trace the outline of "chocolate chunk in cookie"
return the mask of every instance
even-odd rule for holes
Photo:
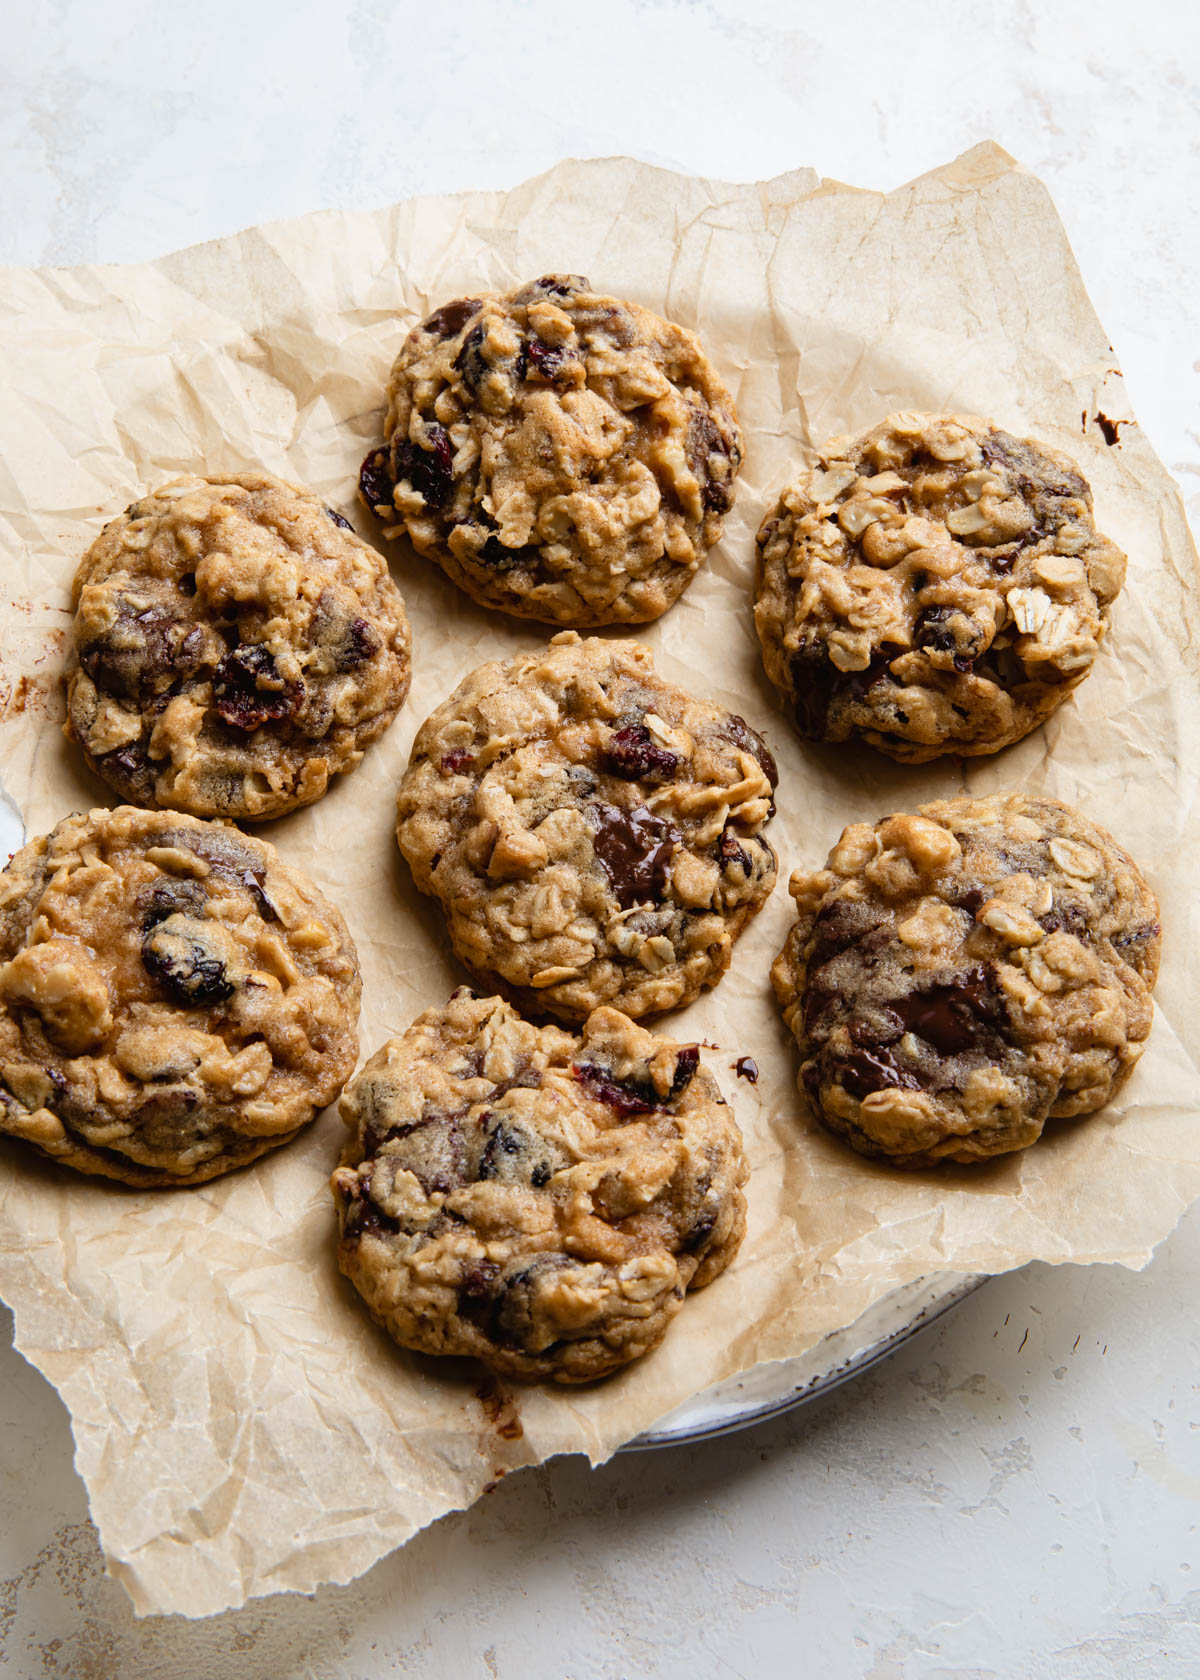
[[[260,472],[221,478],[182,478],[136,503],[102,532],[81,563],[74,585],[77,667],[68,678],[68,735],[79,742],[89,763],[121,797],[141,805],[244,820],[272,818],[321,797],[333,775],[352,769],[402,706],[410,682],[410,637],[403,604],[381,557],[313,494]]]
[[[538,652],[478,668],[420,728],[398,799],[398,840],[420,890],[442,900],[455,950],[472,974],[530,1011],[578,1021],[604,1003],[637,1017],[686,1003],[717,981],[729,964],[734,942],[773,889],[777,860],[762,831],[774,811],[775,761],[762,739],[742,718],[668,683],[655,673],[649,650],[637,643],[589,639],[564,631]]]
[[[355,950],[341,916],[304,875],[282,863],[271,846],[216,823],[122,807],[73,816],[18,852],[0,878],[0,1131],[21,1138],[77,1170],[147,1187],[200,1183],[244,1164],[287,1141],[338,1093],[354,1066],[360,985]]]
[[[692,333],[639,307],[595,293],[580,275],[549,275],[507,296],[486,294],[445,304],[412,330],[391,371],[384,444],[363,461],[359,489],[365,504],[414,543],[476,601],[522,617],[580,627],[654,620],[680,595],[721,533],[742,458],[742,439],[731,398]]]
[[[399,1345],[429,1354],[474,1356],[508,1377],[579,1382],[601,1377],[658,1346],[688,1292],[710,1282],[730,1264],[744,1233],[746,1167],[739,1130],[697,1048],[650,1034],[613,1008],[594,1011],[577,1037],[556,1027],[535,1028],[499,998],[478,998],[464,988],[383,1047],[348,1086],[340,1107],[351,1135],[331,1185],[340,1224],[339,1265]]]
[[[756,618],[767,673],[789,702],[805,738],[835,742],[858,736],[897,759],[919,763],[944,753],[981,754],[996,752],[1035,729],[1089,673],[1109,626],[1111,607],[1125,577],[1125,555],[1094,528],[1090,487],[1072,462],[1056,451],[970,418],[899,414],[857,440],[835,439],[821,453],[818,466],[791,486],[760,530]]]
[[[802,1053],[800,1082],[825,1124],[861,1152],[904,1166],[925,1166],[939,1160],[973,1161],[1026,1147],[1038,1139],[1049,1117],[1088,1114],[1106,1104],[1129,1075],[1149,1034],[1161,936],[1155,898],[1134,863],[1103,830],[1066,805],[1046,798],[1006,794],[941,802],[845,830],[823,870],[791,879],[798,916],[772,972],[778,1003]]]

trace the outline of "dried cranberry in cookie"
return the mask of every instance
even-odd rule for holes
[[[659,616],[680,594],[720,536],[744,449],[732,401],[694,334],[637,306],[596,294],[581,275],[548,275],[506,296],[485,294],[444,304],[412,330],[390,373],[384,447],[372,449],[362,464],[359,487],[364,503],[412,542],[476,601],[518,616],[576,626],[646,622]]]
[[[739,1130],[697,1048],[653,1035],[610,1007],[593,1011],[578,1036],[557,1027],[534,1027],[499,998],[478,998],[464,987],[382,1048],[347,1087],[340,1106],[351,1135],[331,1183],[340,1226],[339,1265],[398,1344],[428,1354],[474,1356],[508,1377],[578,1383],[604,1376],[658,1345],[689,1291],[709,1283],[729,1265],[744,1234],[746,1165]]]
[[[0,1130],[79,1170],[146,1187],[200,1183],[251,1161],[290,1139],[337,1095],[354,1066],[360,985],[356,954],[342,918],[304,875],[282,863],[271,846],[218,823],[122,807],[73,816],[18,852],[0,878]]]
[[[334,775],[352,769],[402,706],[410,682],[410,636],[403,605],[382,558],[313,494],[260,472],[221,478],[182,478],[164,486],[106,526],[79,566],[74,588],[77,667],[70,675],[68,735],[78,741],[89,763],[121,797],[144,806],[243,820],[273,818],[320,797]]]
[[[1049,1117],[1088,1114],[1106,1104],[1132,1071],[1150,1030],[1161,937],[1156,900],[1134,863],[1106,832],[1063,803],[1033,796],[1003,794],[939,802],[844,831],[822,871],[791,878],[798,917],[771,972],[781,1012],[801,1051],[800,1082],[826,1126],[864,1154],[915,1168],[945,1159],[968,1162],[1023,1148],[1037,1141]]]
[[[1125,576],[1125,555],[1094,528],[1090,487],[1072,462],[1056,451],[970,418],[898,414],[857,440],[835,439],[822,450],[817,467],[792,484],[760,529],[756,618],[767,674],[792,706],[801,734],[815,741],[843,741],[855,735],[901,761],[922,762],[944,753],[990,754],[1022,738],[1041,723],[1089,673],[1110,623],[1110,609]]]
[[[734,943],[775,885],[776,857],[762,833],[774,811],[775,761],[763,740],[742,718],[661,679],[645,646],[563,632],[541,651],[478,667],[421,727],[398,798],[398,840],[420,890],[442,901],[455,951],[471,973],[530,1011],[580,1021],[600,1004],[612,1004],[635,1018],[686,1003],[719,980],[730,962]]]

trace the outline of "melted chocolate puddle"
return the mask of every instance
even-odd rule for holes
[[[627,811],[597,800],[584,808],[586,817],[594,830],[593,851],[609,877],[615,895],[623,909],[645,902],[659,903],[664,896],[668,882],[670,861],[683,840],[676,826],[641,805]]]
[[[1003,998],[988,970],[981,964],[966,971],[953,983],[930,986],[922,991],[891,1001],[889,1007],[902,1021],[905,1027],[923,1039],[942,1055],[951,1056],[972,1049],[982,1049],[1006,1028],[1007,1020]]]

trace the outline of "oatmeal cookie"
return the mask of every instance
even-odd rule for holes
[[[68,735],[81,745],[89,764],[120,797],[143,806],[246,820],[271,819],[320,798],[332,776],[354,768],[401,707],[410,684],[410,634],[401,598],[381,556],[312,493],[259,471],[221,478],[181,477],[141,500],[105,527],[80,564],[74,583],[76,668],[68,677]]]
[[[720,534],[744,448],[732,400],[692,333],[638,306],[595,293],[580,275],[548,275],[506,296],[486,294],[445,304],[411,332],[390,373],[384,447],[369,452],[360,474],[360,494],[381,519],[402,524],[418,551],[435,561],[475,601],[521,617],[580,627],[654,620],[677,599]]]
[[[1149,1035],[1160,948],[1157,901],[1134,863],[1103,829],[1058,800],[1011,793],[943,801],[844,830],[823,871],[791,878],[798,917],[771,972],[779,1005],[803,1055],[800,1081],[824,1123],[861,1153],[916,1168],[944,1159],[969,1162],[1027,1147],[1038,1139],[1048,1118],[1089,1114],[1105,1105],[1128,1077]]]
[[[947,753],[974,755],[996,752],[1037,728],[1089,672],[1109,626],[1111,605],[1125,577],[1125,555],[1094,528],[1090,487],[1073,462],[1059,452],[972,418],[896,414],[858,440],[835,439],[822,451],[818,466],[791,486],[758,532],[760,556],[755,615],[767,673],[792,706],[801,734],[815,741],[841,742],[855,734],[896,759],[916,763]]]
[[[342,918],[305,875],[281,862],[272,846],[222,824],[126,807],[71,816],[18,852],[0,878],[0,1131],[25,1140],[77,1170],[145,1187],[190,1184],[212,1179],[285,1143],[337,1094],[354,1067],[360,986],[356,953]]]
[[[776,856],[760,832],[774,811],[775,763],[760,736],[739,717],[666,682],[655,673],[650,650],[634,642],[586,639],[565,631],[540,651],[475,669],[419,730],[398,799],[398,842],[420,890],[441,900],[456,954],[484,987],[501,991],[525,1011],[581,1021],[600,1003],[640,1016],[685,1004],[719,980],[729,964],[734,942],[775,885]]]
[[[579,1383],[603,1376],[657,1346],[690,1289],[708,1284],[730,1264],[744,1233],[746,1165],[738,1126],[695,1047],[655,1036],[609,1007],[593,1012],[577,1037],[558,1027],[533,1027],[500,998],[478,998],[464,987],[381,1049],[350,1084],[340,1106],[351,1136],[331,1183],[340,1225],[339,1265],[398,1344],[428,1354],[474,1356],[506,1376]]]

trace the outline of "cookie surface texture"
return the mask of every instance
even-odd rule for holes
[[[320,798],[332,777],[353,767],[395,716],[408,692],[411,674],[410,634],[402,600],[382,557],[312,493],[258,471],[225,478],[182,478],[145,497],[106,527],[80,564],[74,585],[76,667],[68,678],[68,735],[78,741],[90,765],[122,799],[148,807],[243,820],[271,819]]]
[[[726,972],[735,940],[773,888],[777,859],[761,833],[774,808],[775,764],[761,737],[740,718],[661,679],[645,646],[561,632],[542,650],[478,667],[420,728],[398,798],[398,841],[420,891],[441,899],[455,952],[484,989],[501,991],[525,1011],[577,1022],[605,1003],[638,1017],[687,1003]]]
[[[244,1164],[286,1142],[338,1093],[354,1068],[360,984],[356,954],[343,919],[306,876],[283,863],[271,846],[225,825],[126,807],[71,816],[17,853],[0,879],[0,1130],[85,1173],[148,1187],[199,1183]]]
[[[656,1036],[608,1007],[594,1012],[578,1037],[557,1027],[536,1028],[499,998],[478,998],[462,988],[443,1008],[431,1009],[372,1058],[347,1089],[340,1106],[351,1136],[331,1184],[340,1222],[339,1265],[399,1345],[425,1353],[474,1356],[508,1377],[576,1382],[602,1377],[658,1345],[688,1291],[711,1282],[729,1264],[744,1234],[746,1168],[739,1129],[696,1048]]]
[[[447,303],[412,330],[390,373],[384,446],[368,454],[360,478],[361,497],[384,521],[401,524],[420,553],[433,560],[475,601],[518,616],[577,628],[656,619],[684,590],[721,532],[744,449],[733,402],[693,333],[637,305],[594,293],[581,276],[549,275],[506,296],[487,294]]]
[[[834,439],[822,453],[817,467],[790,487],[758,533],[759,566],[755,615],[767,674],[789,703],[802,735],[815,741],[841,742],[855,735],[902,762],[923,762],[944,753],[975,755],[996,752],[1037,728],[1088,674],[1109,627],[1111,605],[1125,578],[1126,556],[1093,526],[1091,489],[1073,462],[1059,452],[972,418],[896,414],[860,439]]]
[[[823,871],[791,878],[798,915],[771,973],[781,1011],[801,1050],[800,1082],[826,1126],[862,1153],[905,1166],[974,1161],[1023,1148],[1037,1141],[1049,1117],[1088,1115],[1106,1104],[1128,1077],[1149,1036],[1161,941],[1156,899],[1135,864],[1107,833],[1071,807],[1051,799],[1005,794],[940,802],[844,830]]]

